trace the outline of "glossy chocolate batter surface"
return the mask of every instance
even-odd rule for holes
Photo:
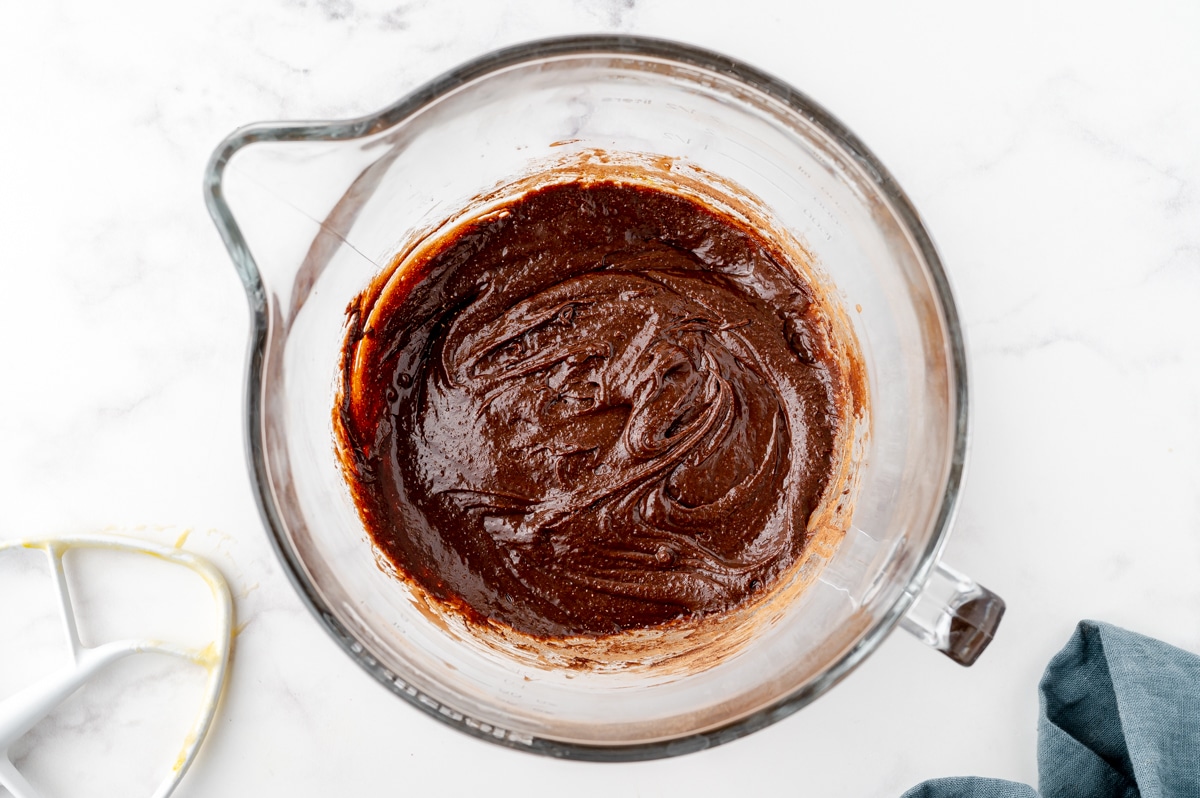
[[[387,273],[352,304],[335,425],[351,491],[371,538],[400,574],[474,622],[497,621],[534,636],[604,635],[729,610],[771,586],[805,547],[807,522],[830,481],[841,387],[812,291],[758,234],[690,199],[652,188],[614,183],[574,183],[544,188],[519,198],[486,219],[463,225]]]

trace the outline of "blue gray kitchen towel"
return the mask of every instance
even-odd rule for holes
[[[1039,789],[1005,780],[965,777],[930,780],[904,793],[905,798],[1200,798],[1200,656],[1105,623],[1081,621],[1067,646],[1051,660],[1039,685],[1041,711],[1038,738]]]

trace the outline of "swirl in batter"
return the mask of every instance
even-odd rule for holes
[[[842,384],[812,290],[755,231],[691,199],[642,186],[604,182],[555,185],[524,195],[484,219],[460,226],[417,256],[403,259],[351,305],[336,426],[348,480],[368,533],[401,575],[476,622],[496,621],[535,636],[603,635],[729,610],[770,587],[797,561],[806,543],[807,523],[831,481]]]

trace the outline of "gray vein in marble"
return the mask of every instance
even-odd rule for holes
[[[379,25],[383,30],[399,32],[408,30],[411,25],[409,18],[411,11],[414,7],[422,4],[410,4],[408,5],[400,5],[382,14],[379,19]]]
[[[1005,326],[1016,316],[1023,311],[1027,310],[1039,297],[1039,293],[1035,290],[1031,290],[1026,296],[1010,305],[999,312],[982,319],[972,320],[967,324],[968,330],[992,326]]]
[[[972,347],[972,351],[983,353],[995,353],[1012,357],[1022,357],[1059,346],[1075,346],[1088,350],[1103,360],[1120,373],[1127,374],[1142,373],[1161,366],[1185,364],[1190,360],[1190,356],[1171,347],[1157,353],[1141,350],[1131,355],[1125,355],[1117,352],[1097,337],[1080,332],[1057,329],[1051,331],[1039,333],[1024,339],[996,345]]]
[[[1168,257],[1146,275],[1145,282],[1174,273],[1195,278],[1200,277],[1200,243],[1185,243],[1174,248]]]
[[[589,12],[597,15],[613,28],[624,30],[631,27],[636,10],[637,0],[575,0],[578,4]]]
[[[1146,168],[1154,175],[1175,186],[1175,191],[1164,203],[1164,209],[1172,214],[1182,213],[1194,205],[1194,188],[1190,181],[1181,174],[1178,167],[1162,165],[1134,147],[1122,144],[1075,119],[1080,139],[1092,145],[1106,154]]]
[[[317,6],[329,20],[343,20],[351,17],[355,15],[355,5],[347,0],[317,0]]]

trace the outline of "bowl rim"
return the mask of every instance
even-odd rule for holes
[[[255,499],[275,554],[301,600],[346,654],[381,684],[423,712],[469,735],[518,750],[574,760],[619,762],[655,759],[695,752],[743,737],[798,711],[845,678],[888,636],[921,592],[945,545],[959,498],[968,440],[966,347],[951,287],[932,239],[911,201],[881,162],[845,125],[805,94],[776,77],[721,53],[673,41],[632,35],[577,35],[536,40],[498,49],[445,72],[380,111],[348,120],[251,124],[235,130],[216,147],[206,167],[203,186],[205,202],[246,291],[251,321],[244,385],[244,443]],[[714,729],[647,743],[607,745],[573,743],[500,729],[471,719],[414,689],[384,667],[338,619],[316,591],[287,540],[284,524],[273,494],[262,439],[262,380],[270,328],[269,306],[262,276],[223,194],[222,181],[227,163],[237,151],[256,142],[342,141],[374,135],[396,125],[461,86],[489,74],[534,60],[587,55],[639,56],[714,72],[784,103],[828,136],[861,168],[888,202],[923,258],[945,325],[954,413],[952,450],[943,495],[930,538],[898,600],[816,679],[762,709]]]

